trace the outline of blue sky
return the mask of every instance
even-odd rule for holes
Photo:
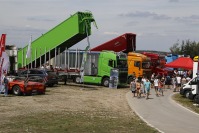
[[[5,33],[7,34],[7,40],[6,44],[9,45],[14,44],[19,47],[23,47],[28,44],[31,34],[34,40],[42,34],[46,32],[70,16],[78,11],[84,11],[88,10],[92,12],[99,28],[97,29],[92,25],[92,32],[90,39],[91,47],[94,47],[125,33],[131,32],[137,34],[137,50],[154,50],[169,51],[169,49],[174,43],[189,39],[193,41],[199,41],[199,0],[99,0],[101,1],[93,0],[0,0],[0,34]],[[76,48],[84,46],[86,47],[87,43],[86,39],[73,46],[72,48]]]

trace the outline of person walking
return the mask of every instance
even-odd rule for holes
[[[5,95],[5,98],[8,94],[8,85],[9,81],[7,77],[7,74],[5,72],[4,75],[3,83],[5,87],[4,97]]]
[[[142,81],[137,80],[136,85],[136,89],[137,97],[140,98],[141,97],[140,92],[141,87],[141,83],[140,82]]]
[[[181,76],[179,75],[178,74],[176,78],[177,82],[177,89],[176,89],[178,92],[181,86]]]
[[[142,96],[142,93],[144,97],[146,95],[146,93],[145,89],[144,84],[146,81],[145,82],[141,81],[141,83],[139,84],[141,84],[140,97]]]
[[[161,78],[161,80],[159,80],[158,84],[158,86],[159,96],[161,92],[162,96],[164,96],[163,93],[164,82]]]
[[[168,75],[167,74],[165,81],[165,89],[170,89],[171,81],[171,77]]]
[[[156,95],[157,97],[158,95],[158,83],[159,81],[157,77],[156,77],[154,81],[154,87]]]
[[[145,84],[144,82],[144,86],[146,93],[146,100],[150,98],[149,97],[151,85],[150,81],[149,81],[147,77]]]
[[[173,74],[172,79],[173,91],[174,92],[176,92],[176,85],[177,83],[175,74],[174,76]]]
[[[132,80],[130,84],[130,88],[132,92],[134,97],[135,97],[136,89],[136,84],[135,80]]]

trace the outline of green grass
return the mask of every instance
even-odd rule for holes
[[[28,116],[20,116],[11,118],[9,122],[5,122],[2,126],[0,124],[1,132],[22,133],[61,133],[69,132],[74,133],[88,133],[92,132],[99,133],[143,133],[145,132],[150,133],[154,133],[158,132],[154,129],[148,126],[137,117],[132,115],[131,117],[123,115],[122,116],[118,116],[115,114],[111,114],[111,112],[93,112],[87,111],[89,112],[46,112],[42,114],[32,114]]]
[[[199,107],[192,105],[195,103],[193,101],[187,98],[186,98],[179,94],[175,94],[173,97],[173,99],[183,106],[197,113],[199,113]]]

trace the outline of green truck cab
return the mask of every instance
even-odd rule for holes
[[[87,58],[84,65],[84,71],[83,82],[85,83],[100,84],[106,87],[110,86],[109,85],[110,77],[111,70],[115,68],[118,69],[119,74],[118,79],[118,85],[123,85],[127,84],[128,73],[127,56],[127,55],[121,52],[115,53],[117,52],[109,51],[104,51],[100,52],[91,52],[87,53]]]

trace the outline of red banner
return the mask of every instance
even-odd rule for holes
[[[6,38],[6,34],[2,34],[1,36],[0,45],[0,58],[2,56],[2,52],[5,51],[5,44]]]

